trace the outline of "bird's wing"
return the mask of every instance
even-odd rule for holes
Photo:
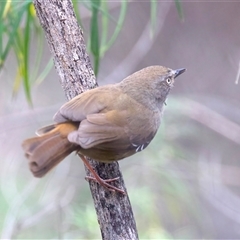
[[[82,148],[87,149],[103,143],[109,143],[110,146],[112,141],[113,142],[114,142],[119,139],[122,140],[120,141],[124,140],[124,136],[127,137],[126,133],[124,131],[122,126],[116,125],[111,117],[112,116],[117,116],[115,115],[122,116],[114,110],[105,113],[101,113],[91,114],[87,115],[86,119],[85,119],[81,122],[78,130],[76,131],[71,132],[68,136],[69,141],[72,142],[79,144]]]
[[[100,144],[103,148],[111,149],[118,148],[120,151],[123,147],[125,151],[132,150],[136,152],[142,151],[151,141],[155,135],[157,131],[159,124],[157,119],[156,125],[152,120],[154,114],[151,110],[145,115],[139,113],[140,109],[136,112],[129,113],[129,108],[126,110],[114,110],[93,114],[88,115],[86,119],[81,122],[78,131],[73,132],[68,135],[68,139],[72,142],[76,143],[86,149],[96,146]],[[136,105],[133,106],[137,107]]]
[[[112,87],[110,92],[108,88],[104,87],[100,87],[85,92],[77,96],[68,102],[64,104],[54,116],[54,121],[58,123],[69,121],[80,122],[85,119],[87,115],[96,113],[100,112],[105,108],[108,103],[112,101],[113,97],[113,95],[118,95],[119,93],[116,88]]]
[[[79,126],[78,130],[71,132],[68,136],[69,141],[78,144],[84,148],[88,149],[97,145],[101,144],[101,147],[112,148],[118,147],[121,148],[135,149],[136,151],[141,151],[147,146],[154,136],[160,124],[152,122],[155,113],[149,109],[146,108],[113,86],[111,89],[102,87],[97,88],[86,92],[74,98],[62,106],[59,111],[55,114],[54,119],[57,123],[68,121],[81,122]]]

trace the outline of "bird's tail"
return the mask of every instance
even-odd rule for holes
[[[66,123],[56,124],[45,127],[36,132],[39,136],[27,139],[22,143],[22,147],[28,160],[30,169],[35,177],[42,177],[60,162],[68,155],[79,148],[79,146],[68,141],[67,136],[71,131],[77,130],[79,124],[67,122]]]

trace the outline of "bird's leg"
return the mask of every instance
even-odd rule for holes
[[[84,155],[78,154],[86,166],[93,175],[93,177],[89,176],[84,177],[89,180],[93,180],[109,190],[115,192],[115,191],[119,192],[123,194],[125,194],[125,191],[116,187],[113,186],[107,183],[110,182],[115,181],[119,179],[119,177],[114,178],[110,179],[105,179],[107,180],[102,179],[94,170],[85,157]]]

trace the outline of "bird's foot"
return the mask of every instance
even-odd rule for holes
[[[115,181],[119,179],[119,177],[114,178],[110,179],[102,179],[102,178],[98,176],[98,178],[93,177],[89,176],[86,176],[85,179],[88,180],[92,180],[98,183],[110,191],[114,192],[118,192],[122,194],[125,194],[125,191],[121,189],[109,184],[109,182],[111,182]]]
[[[109,184],[109,182],[111,182],[115,181],[119,179],[119,177],[114,178],[110,179],[105,179],[107,180],[102,179],[95,171],[84,156],[80,154],[79,155],[83,161],[85,165],[89,170],[92,173],[93,177],[91,176],[86,176],[85,179],[88,180],[92,180],[98,183],[107,189],[113,192],[118,192],[122,194],[125,194],[125,191]]]

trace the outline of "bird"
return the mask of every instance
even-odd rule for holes
[[[109,179],[103,179],[96,173],[87,160],[86,156],[100,162],[109,163],[120,160],[139,152],[145,149],[150,143],[156,134],[161,123],[163,112],[167,97],[174,84],[174,79],[186,71],[186,68],[182,68],[175,70],[159,65],[144,68],[130,75],[118,83],[102,86],[83,92],[64,104],[56,113],[53,118],[54,124],[41,128],[36,132],[37,136],[24,140],[22,146],[29,163],[29,168],[35,177],[42,177],[59,163],[72,152],[76,151],[83,161],[94,177],[86,177],[95,180],[105,187],[112,191],[125,192],[109,183],[119,178]]]

